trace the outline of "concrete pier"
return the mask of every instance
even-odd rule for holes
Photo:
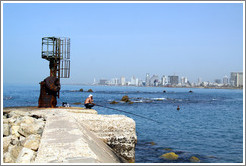
[[[25,108],[8,108],[4,109],[5,115],[5,123],[9,124],[8,120],[13,122],[13,116],[17,119],[20,115],[24,120],[26,116],[33,117],[41,117],[45,118],[45,124],[38,149],[32,153],[28,148],[24,146],[26,141],[25,140],[22,147],[18,142],[18,138],[15,146],[17,146],[19,150],[19,154],[14,157],[8,148],[12,146],[12,145],[5,142],[8,146],[5,146],[5,162],[8,161],[24,163],[104,163],[134,162],[135,156],[135,145],[137,141],[135,127],[135,123],[132,119],[122,115],[98,115],[96,111],[92,109],[87,109],[66,107],[51,109],[53,108],[43,109],[33,107]],[[34,154],[34,156],[30,155],[29,159],[23,159],[25,152],[29,154]],[[19,125],[25,126],[21,120],[17,120]],[[11,118],[8,118],[8,114],[12,114]],[[25,136],[20,134],[20,137],[29,137]],[[13,137],[10,135],[6,137]],[[16,116],[13,115],[19,114]]]

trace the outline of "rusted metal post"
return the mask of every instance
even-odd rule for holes
[[[60,98],[59,97],[60,85],[60,78],[68,78],[70,74],[70,39],[68,38],[67,38],[46,37],[42,38],[42,58],[48,60],[49,62],[50,76],[45,79],[41,82],[40,83],[40,92],[39,103],[39,107],[56,107],[57,103],[56,97]],[[66,62],[69,62],[68,66]],[[64,47],[64,52],[63,50]]]

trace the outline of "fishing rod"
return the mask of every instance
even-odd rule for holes
[[[145,117],[140,115],[125,111],[117,109],[110,107],[108,107],[96,104],[95,106],[103,107],[106,108],[114,110],[121,112],[122,112],[134,115],[145,119],[150,120],[154,122],[161,123],[161,122],[154,120],[150,118]]]

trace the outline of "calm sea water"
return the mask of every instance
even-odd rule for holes
[[[136,120],[136,126],[138,141],[136,147],[136,163],[163,163],[167,162],[188,163],[191,156],[195,156],[199,158],[202,163],[239,163],[243,162],[243,90],[201,89],[172,88],[150,87],[124,87],[63,85],[61,91],[58,101],[58,106],[62,106],[62,102],[68,102],[71,106],[84,107],[82,104],[78,105],[73,103],[83,102],[90,93],[86,92],[77,92],[81,88],[87,90],[91,88],[94,92],[93,93],[95,103],[105,106],[127,111],[160,121],[162,123],[157,123],[129,114],[101,107],[93,107],[101,114],[123,114]],[[38,102],[40,85],[23,86],[25,85],[3,85],[3,107],[24,106],[37,106]],[[179,159],[174,161],[168,161],[159,157],[166,152],[174,152],[179,155]],[[128,95],[134,103],[132,104],[121,103],[113,105],[109,103],[114,100],[119,101],[124,95]],[[176,111],[179,104],[180,110]],[[167,93],[162,93],[164,89]],[[190,89],[194,93],[189,93]]]

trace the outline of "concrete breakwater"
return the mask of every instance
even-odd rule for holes
[[[4,108],[3,113],[3,162],[8,163],[111,163],[134,162],[135,158],[135,145],[137,141],[135,125],[135,121],[134,120],[123,115],[99,115],[95,110],[91,109],[76,108],[72,107],[52,108],[22,107],[16,108]]]

